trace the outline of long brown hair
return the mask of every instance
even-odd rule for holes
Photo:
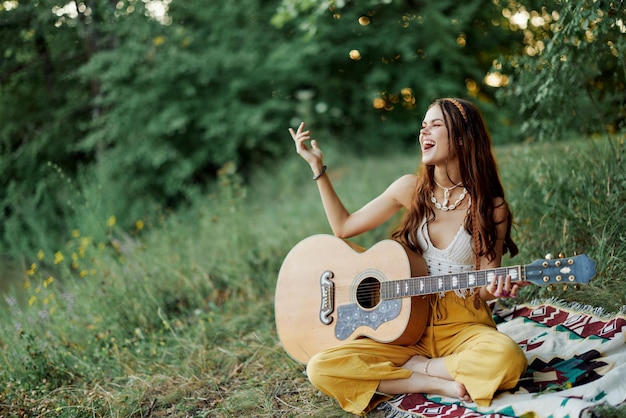
[[[495,199],[500,198],[506,207],[507,215],[505,221],[507,225],[503,253],[510,252],[511,258],[518,253],[518,249],[511,236],[513,216],[505,200],[505,196],[491,148],[491,138],[482,115],[475,105],[468,101],[461,99],[444,98],[436,100],[429,106],[440,106],[448,132],[449,138],[454,147],[459,158],[461,180],[471,199],[471,210],[466,217],[464,225],[469,234],[473,235],[476,221],[476,249],[477,257],[485,257],[492,261],[496,255],[495,247],[497,238],[496,233],[496,223],[493,218]],[[392,233],[392,237],[412,249],[421,253],[424,249],[419,248],[417,234],[423,219],[430,221],[436,217],[430,201],[430,196],[435,186],[434,179],[434,166],[421,164],[418,173],[418,179],[411,205],[408,209],[396,230]]]

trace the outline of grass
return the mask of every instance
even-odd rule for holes
[[[174,213],[159,212],[137,223],[133,231],[120,231],[113,214],[102,219],[81,213],[80,226],[55,253],[44,254],[26,265],[15,291],[6,293],[0,324],[0,416],[103,417],[300,417],[343,417],[350,416],[308,383],[302,366],[289,359],[278,343],[273,317],[273,294],[277,271],[286,252],[302,238],[317,233],[329,233],[316,188],[304,163],[294,155],[277,168],[256,170],[250,184],[244,185],[233,166],[225,166],[212,191],[195,198],[193,204]],[[524,264],[551,252],[586,252],[597,261],[599,274],[589,285],[578,290],[548,292],[545,288],[527,287],[519,301],[552,296],[615,311],[625,304],[626,224],[626,184],[622,143],[617,152],[605,149],[607,143],[597,140],[563,144],[515,145],[497,149],[498,159],[510,202],[518,220],[517,239],[521,255],[506,263]],[[348,209],[355,209],[382,190],[397,176],[414,170],[417,158],[412,152],[364,158],[342,155],[327,148],[329,172]],[[387,236],[391,223],[355,240],[366,247]],[[625,409],[603,408],[600,416],[619,416]]]

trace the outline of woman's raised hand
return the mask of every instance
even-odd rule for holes
[[[320,171],[323,164],[323,152],[318,148],[317,141],[311,139],[309,130],[304,131],[305,125],[303,121],[299,126],[295,132],[292,128],[288,129],[294,141],[297,153],[306,161],[310,164],[312,169],[315,173]],[[305,143],[310,140],[310,147]]]

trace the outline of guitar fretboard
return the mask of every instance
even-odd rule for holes
[[[469,289],[484,286],[490,283],[497,276],[504,276],[511,275],[511,282],[520,281],[524,281],[526,275],[524,266],[514,266],[512,267],[503,267],[492,269],[450,274],[418,277],[400,280],[395,280],[381,283],[380,292],[380,298],[384,300],[415,296],[425,295],[462,289]]]

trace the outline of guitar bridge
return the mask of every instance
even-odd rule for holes
[[[331,315],[334,310],[334,284],[331,279],[335,275],[330,271],[325,271],[320,277],[321,302],[320,311],[320,320],[324,325],[328,325],[332,323],[333,319]]]

